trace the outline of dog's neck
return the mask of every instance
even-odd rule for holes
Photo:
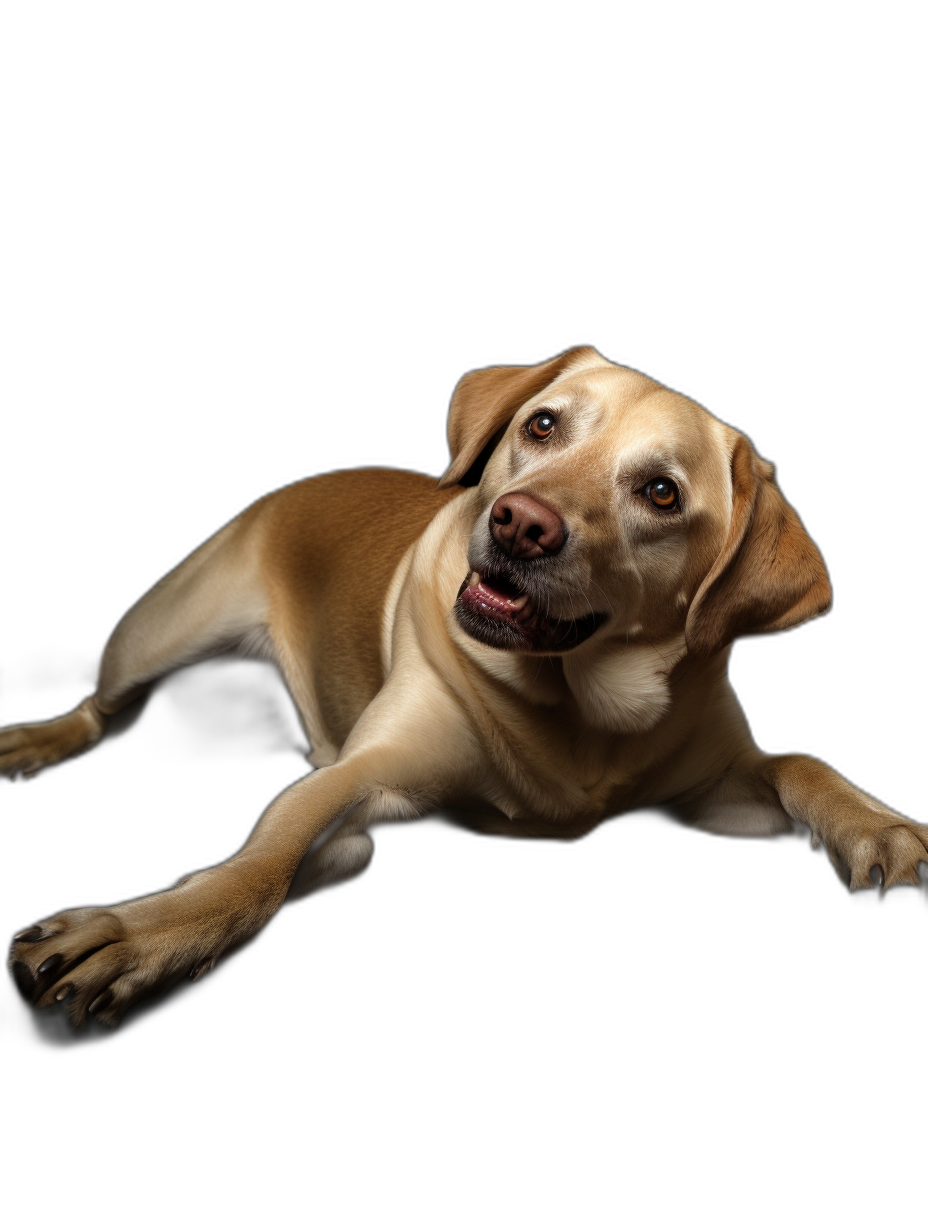
[[[585,720],[595,729],[619,732],[640,732],[654,727],[669,709],[671,699],[669,674],[686,653],[685,638],[681,635],[656,643],[630,643],[617,639],[582,646],[562,659],[564,678]]]
[[[686,653],[683,634],[674,638],[652,644],[628,643],[621,637],[582,646],[562,658],[544,659],[469,646],[471,657],[478,659],[490,675],[533,704],[551,707],[565,704],[571,697],[584,720],[595,730],[622,733],[644,732],[655,726],[667,712],[671,700],[669,674]]]

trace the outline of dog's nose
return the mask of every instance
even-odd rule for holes
[[[520,560],[555,554],[561,550],[566,539],[566,531],[558,514],[550,507],[524,493],[517,492],[503,495],[496,500],[490,513],[490,527],[494,540],[511,556]]]

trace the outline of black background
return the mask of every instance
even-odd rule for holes
[[[58,717],[88,695],[108,633],[144,591],[259,496],[310,475],[352,466],[393,466],[439,475],[446,468],[445,412],[458,377],[493,363],[537,363],[583,343],[690,396],[753,439],[824,554],[835,592],[832,614],[786,635],[737,645],[730,673],[760,749],[814,754],[899,811],[922,822],[916,598],[922,535],[914,433],[920,420],[906,307],[907,235],[887,207],[848,192],[850,171],[809,151],[774,175],[760,157],[730,180],[664,160],[613,180],[518,158],[491,172],[479,149],[461,149],[440,172],[379,147],[358,164],[233,123],[210,128],[142,114],[91,136],[63,115],[22,163],[0,498],[5,541],[0,726]],[[675,1116],[762,1083],[775,1106],[778,1063],[799,1065],[816,1100],[874,1093],[882,1082],[841,1058],[905,1050],[923,1009],[925,909],[914,893],[849,898],[825,860],[798,844],[760,844],[684,833],[653,815],[613,820],[576,845],[508,843],[423,824],[378,831],[372,867],[360,880],[280,913],[257,942],[202,982],[129,1014],[114,1036],[79,1040],[31,1029],[6,1002],[16,1077],[64,1073],[82,1100],[119,1097],[150,1109],[208,1082],[234,1100],[301,1090],[326,1109],[362,1108],[374,1089],[404,1100],[467,1096],[470,1079],[537,1099],[585,1088],[611,1108],[647,1079],[653,1117],[673,1095]],[[302,740],[290,702],[268,668],[211,667],[168,684],[129,734],[26,784],[0,784],[7,852],[4,915],[9,935],[57,910],[141,897],[235,853],[271,799],[303,774]]]

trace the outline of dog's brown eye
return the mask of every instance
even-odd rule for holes
[[[556,419],[550,412],[542,411],[534,415],[528,423],[527,428],[530,435],[536,439],[541,440],[547,439],[553,432],[556,424]]]
[[[661,477],[651,481],[646,487],[645,491],[652,504],[659,509],[666,510],[672,509],[678,504],[679,494],[676,484],[666,478]]]

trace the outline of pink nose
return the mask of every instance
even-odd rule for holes
[[[490,513],[490,527],[494,540],[513,558],[528,559],[555,554],[561,550],[566,539],[566,532],[559,515],[550,507],[524,493],[518,492],[503,495],[496,500]]]

